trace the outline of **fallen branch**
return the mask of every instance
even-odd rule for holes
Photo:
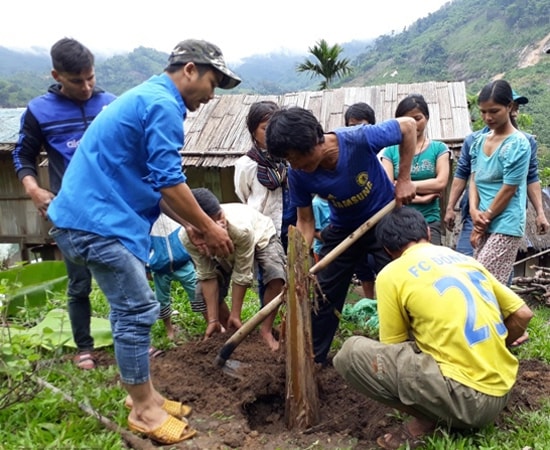
[[[543,278],[537,277],[517,277],[513,279],[513,283],[516,284],[536,284],[543,285],[550,284],[550,279]]]
[[[536,288],[538,288],[546,292],[547,292],[548,287],[547,285],[543,285],[536,283],[532,283],[532,286]]]
[[[543,272],[545,274],[550,274],[550,268],[535,265],[531,265],[530,268],[533,269]]]
[[[83,403],[79,403],[72,397],[38,376],[33,376],[34,380],[39,386],[47,388],[56,393],[61,395],[68,402],[76,404],[82,410],[89,415],[99,420],[100,423],[110,430],[120,434],[123,439],[133,448],[136,450],[159,450],[150,441],[142,439],[131,432],[121,427],[107,418],[101,415],[91,407]]]
[[[512,287],[512,290],[518,295],[531,293],[540,290],[537,288],[516,288]]]

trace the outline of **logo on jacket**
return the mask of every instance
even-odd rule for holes
[[[80,140],[72,139],[67,142],[67,147],[72,149],[76,149],[78,147]]]

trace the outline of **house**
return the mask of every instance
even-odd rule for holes
[[[45,259],[55,259],[56,248],[52,244],[52,240],[48,235],[48,230],[52,225],[39,216],[34,205],[25,192],[14,171],[12,156],[12,151],[17,140],[20,123],[20,118],[25,108],[18,108],[14,109],[0,109],[0,243],[13,243],[18,244],[21,251],[20,260],[31,260],[35,256],[39,256]],[[48,185],[48,180],[47,168],[45,164],[45,157],[41,157],[39,164],[39,176],[41,185]],[[30,249],[38,250],[41,255],[33,255]]]
[[[360,101],[367,102],[375,110],[378,122],[391,118],[399,102],[408,94],[421,93],[426,100],[430,110],[430,119],[428,123],[428,134],[430,138],[443,141],[458,155],[464,137],[471,132],[465,82],[426,82],[421,83],[339,88],[330,90],[297,92],[278,95],[261,95],[245,94],[217,96],[197,111],[189,113],[184,123],[186,141],[182,150],[183,168],[191,187],[208,187],[224,202],[238,201],[234,192],[233,177],[235,161],[249,150],[251,145],[250,135],[246,127],[246,118],[251,103],[263,100],[272,100],[282,106],[300,106],[311,110],[320,121],[326,132],[344,125],[344,112],[352,104]],[[51,257],[51,239],[47,236],[48,224],[38,216],[32,203],[25,194],[14,172],[11,160],[11,152],[15,145],[22,109],[2,118],[0,137],[0,243],[15,242],[21,246],[23,259],[29,259],[29,249],[38,247],[45,259]],[[47,172],[40,170],[41,185],[47,186]]]
[[[530,266],[550,267],[550,234],[541,235],[537,234],[536,225],[536,215],[535,210],[531,202],[528,202],[526,225],[525,233],[518,251],[518,256],[514,268],[514,276],[526,277],[530,277],[534,276],[537,270]],[[545,187],[542,191],[542,201],[546,217],[550,219],[550,189]]]
[[[268,96],[244,94],[218,96],[196,112],[190,114],[185,122],[186,141],[182,151],[185,172],[192,187],[205,186],[212,190],[222,202],[239,201],[234,193],[233,180],[233,167],[236,160],[250,149],[251,143],[250,136],[246,127],[246,117],[251,104],[263,100],[271,100],[282,106],[300,106],[312,111],[320,121],[326,132],[344,125],[344,113],[351,104],[362,101],[371,105],[376,112],[377,122],[392,118],[398,103],[408,94],[421,93],[427,101],[430,111],[430,119],[428,123],[428,134],[432,139],[443,140],[458,155],[465,136],[471,132],[469,112],[467,102],[465,84],[461,82],[427,82],[410,84],[388,84],[380,86],[351,87],[320,91],[307,91]]]

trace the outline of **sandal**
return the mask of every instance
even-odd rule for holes
[[[191,406],[181,403],[181,402],[165,399],[163,404],[162,409],[172,416],[178,419],[183,419],[191,416],[193,410]],[[132,408],[132,406],[125,402],[125,406],[128,410]]]
[[[187,420],[179,420],[174,417],[169,415],[162,425],[155,430],[147,431],[133,423],[128,418],[128,426],[131,431],[142,435],[158,443],[168,445],[175,444],[187,439],[194,437],[197,431],[189,426]]]
[[[74,356],[73,361],[77,367],[83,370],[91,370],[96,368],[96,361],[91,352],[85,351],[78,354]]]
[[[152,346],[149,349],[148,353],[150,358],[156,358],[160,356],[164,355],[165,351],[161,349],[158,349]]]
[[[192,412],[192,407],[184,404],[180,402],[171,400],[165,399],[164,403],[162,407],[167,413],[177,418],[182,419],[191,416]]]
[[[405,425],[403,425],[395,431],[391,433],[388,433],[382,436],[378,437],[376,441],[379,447],[388,450],[397,450],[403,446],[407,444],[409,449],[415,449],[425,444],[425,441],[421,439],[421,436],[412,436],[409,431]]]

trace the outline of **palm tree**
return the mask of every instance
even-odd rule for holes
[[[318,63],[315,63],[308,59],[298,65],[296,70],[299,72],[310,72],[311,77],[318,76],[325,77],[319,86],[321,90],[329,88],[332,81],[335,79],[351,73],[350,61],[346,58],[339,59],[340,54],[343,52],[343,48],[337,44],[331,46],[322,38],[315,46],[308,49],[309,53],[318,59]]]

